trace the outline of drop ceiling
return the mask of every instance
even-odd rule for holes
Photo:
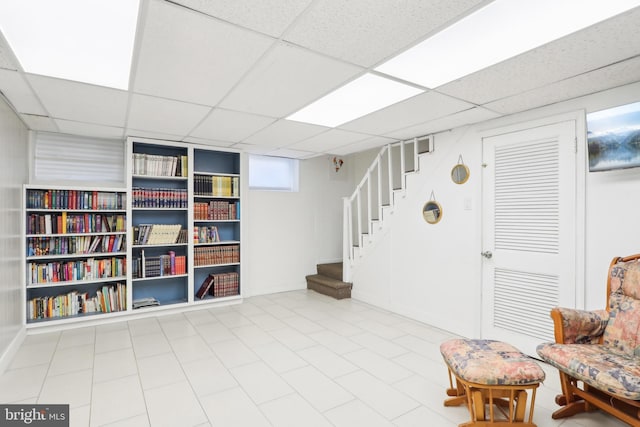
[[[243,0],[142,0],[128,91],[25,73],[4,38],[0,36],[0,91],[30,129],[104,138],[146,137],[238,148],[248,152],[298,158],[309,158],[325,154],[345,155],[387,144],[571,99],[640,80],[640,7],[632,10],[492,66],[334,128],[285,120],[289,115],[339,87],[375,69],[380,64],[485,5],[489,0]]]

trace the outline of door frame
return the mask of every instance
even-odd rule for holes
[[[575,175],[576,185],[575,210],[576,214],[575,227],[575,240],[574,244],[575,256],[575,285],[574,307],[578,309],[585,309],[585,303],[586,283],[585,279],[586,263],[586,173],[587,169],[586,110],[578,110],[572,112],[558,114],[551,116],[530,120],[497,127],[488,128],[479,130],[481,157],[484,150],[482,146],[483,140],[487,138],[568,121],[575,121],[575,138],[576,162]],[[480,307],[478,311],[478,324],[482,325],[483,319],[484,301],[487,296],[484,293],[484,276],[486,263],[481,262],[480,272]],[[484,206],[480,206],[480,243],[478,257],[485,247],[484,225]],[[481,180],[481,193],[480,200],[482,201],[486,185],[485,181]],[[484,167],[484,158],[480,167]],[[481,334],[483,328],[479,328]]]

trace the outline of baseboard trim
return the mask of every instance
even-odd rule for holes
[[[26,328],[22,326],[3,354],[0,355],[0,376],[7,370],[17,353],[20,347],[24,341],[27,335]]]
[[[303,283],[298,283],[290,285],[278,286],[271,287],[265,288],[260,288],[258,292],[252,292],[249,290],[250,294],[245,296],[245,298],[249,298],[253,296],[257,296],[275,294],[279,293],[306,289],[306,282],[301,282]]]

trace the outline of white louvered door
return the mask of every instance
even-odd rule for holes
[[[553,328],[549,315],[550,309],[556,306],[575,307],[575,248],[576,188],[575,121],[568,121],[559,123],[483,138],[483,251],[483,285],[482,338],[503,340],[512,344],[528,354],[535,354],[535,348],[540,342],[553,340]],[[487,251],[492,253],[490,259],[486,255]]]

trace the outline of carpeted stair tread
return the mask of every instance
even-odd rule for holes
[[[337,289],[346,288],[351,288],[351,284],[320,274],[316,274],[314,275],[310,275],[306,276],[307,281],[314,281],[322,285],[333,288]]]
[[[352,284],[343,282],[342,279],[342,263],[329,263],[327,264],[318,264],[317,269],[318,273],[313,275],[306,276],[307,288],[317,292],[337,299],[350,298],[351,294]]]

